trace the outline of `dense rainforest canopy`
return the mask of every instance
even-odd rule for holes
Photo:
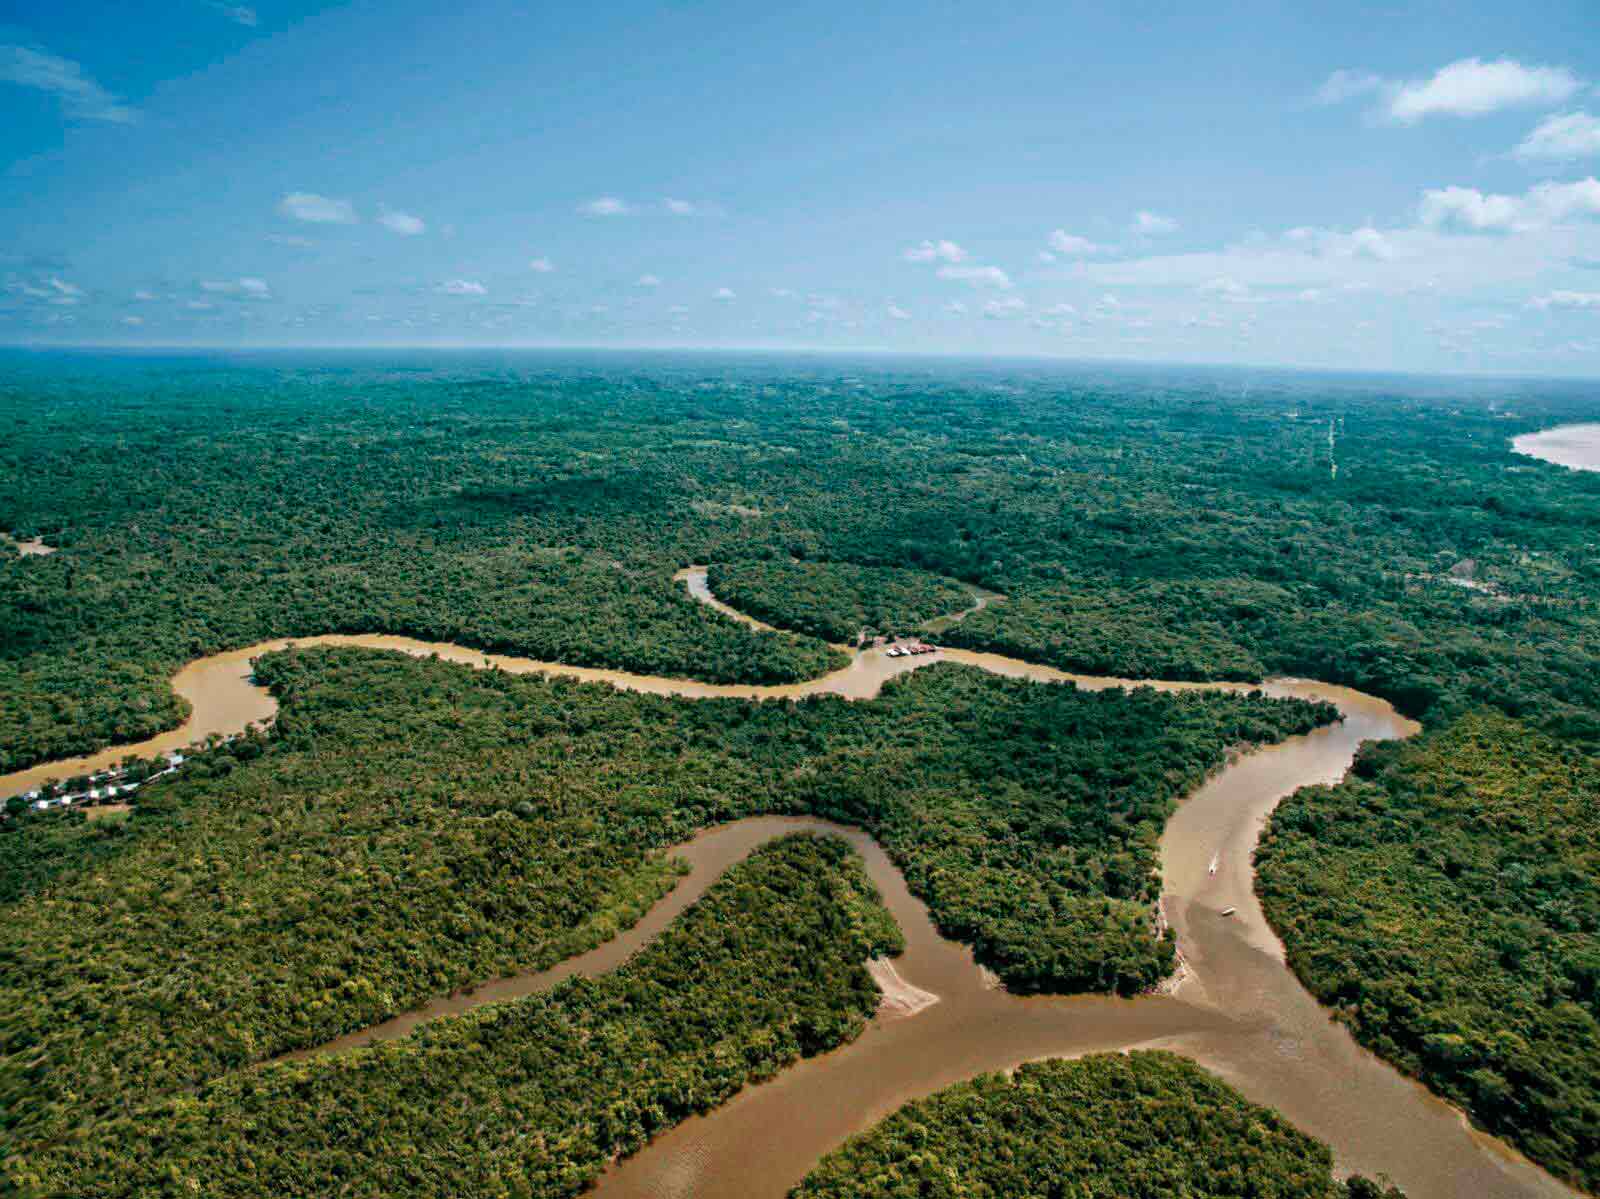
[[[1600,763],[1500,714],[1479,713],[1415,744],[1370,746],[1343,785],[1303,790],[1278,807],[1258,851],[1258,887],[1268,916],[1283,933],[1295,971],[1367,1043],[1464,1107],[1483,1125],[1509,1138],[1546,1167],[1592,1191],[1600,1191]]]
[[[316,1045],[470,982],[555,963],[631,924],[674,880],[674,863],[654,852],[709,824],[764,813],[813,813],[868,828],[886,846],[943,929],[970,942],[1018,990],[1138,990],[1170,971],[1173,947],[1152,930],[1157,837],[1176,800],[1239,743],[1270,742],[1330,719],[1328,707],[1234,694],[1076,691],[943,665],[894,681],[872,702],[821,696],[798,703],[688,702],[363,650],[328,649],[267,655],[256,670],[284,699],[272,736],[232,741],[144,793],[126,829],[110,840],[90,825],[64,845],[57,821],[29,822],[6,838],[33,851],[26,872],[38,889],[5,909],[0,944],[0,1136],[22,1146],[294,1048]]]
[[[1180,1196],[1190,1199],[1400,1199],[1400,1192],[1359,1177],[1336,1182],[1328,1149],[1292,1127],[1274,1112],[1246,1100],[1186,1059],[1160,1051],[1025,1063],[1010,1075],[984,1075],[908,1105],[827,1157],[791,1194],[791,1199],[1011,1199],[1025,1195],[1073,1199]]]
[[[66,1142],[6,1165],[13,1185],[49,1197],[273,1199],[335,1195],[381,1199],[459,1196],[554,1199],[578,1193],[614,1155],[633,1152],[653,1134],[718,1103],[804,1054],[821,1052],[856,1036],[879,999],[862,961],[898,947],[900,934],[844,842],[801,836],[770,844],[730,871],[662,936],[622,969],[596,979],[573,979],[544,994],[480,1008],[462,1017],[428,1024],[410,1038],[333,1056],[231,1075],[190,1095],[125,1109]]]
[[[1600,745],[1600,479],[1512,455],[1511,435],[1566,420],[1600,419],[1600,400],[1561,385],[1195,372],[654,358],[366,359],[7,359],[0,375],[0,529],[60,550],[23,558],[0,546],[0,772],[149,734],[182,718],[166,679],[191,657],[280,635],[388,631],[561,661],[720,681],[794,682],[844,661],[825,641],[906,628],[978,586],[1007,597],[942,629],[941,640],[1121,677],[1238,678],[1303,674],[1385,695],[1427,727],[1414,749],[1363,761],[1364,777],[1299,797],[1274,826],[1262,884],[1296,969],[1367,1041],[1558,1171],[1595,1186],[1597,1043],[1587,961],[1595,864],[1578,829],[1594,812],[1590,757]],[[1172,947],[1150,931],[1155,838],[1174,801],[1237,741],[1275,740],[1329,714],[1242,698],[1090,697],[934,669],[864,705],[678,704],[351,652],[273,657],[261,669],[286,700],[278,729],[207,754],[193,771],[150,788],[126,823],[86,826],[75,816],[10,820],[1,831],[0,1107],[8,1146],[39,1145],[68,1126],[120,1117],[293,1046],[313,1043],[466,981],[557,960],[607,937],[670,887],[675,868],[654,852],[708,823],[762,811],[818,812],[872,828],[949,934],[964,938],[1017,989],[1139,989],[1169,968]],[[1527,846],[1505,832],[1482,738],[1510,739],[1503,759],[1570,763],[1574,783],[1521,805]],[[758,634],[695,603],[671,575],[694,561],[784,632]],[[1443,795],[1453,803],[1484,807],[1437,844],[1417,812]],[[1318,876],[1348,869],[1357,909],[1335,902]],[[1528,844],[1553,837],[1563,848],[1537,865]],[[1443,845],[1459,877],[1422,868]],[[1397,855],[1357,877],[1359,853]]]

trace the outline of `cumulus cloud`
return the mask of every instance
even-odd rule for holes
[[[1477,230],[1511,230],[1519,227],[1521,202],[1510,196],[1483,193],[1475,189],[1456,186],[1427,190],[1419,204],[1418,217],[1423,224],[1431,227],[1456,226]]]
[[[1142,209],[1135,214],[1129,228],[1130,232],[1142,236],[1162,236],[1171,234],[1179,230],[1179,224],[1175,219]]]
[[[1554,161],[1568,161],[1583,157],[1600,155],[1600,119],[1582,110],[1549,116],[1531,131],[1513,151],[1514,156],[1525,161],[1549,160]]]
[[[604,217],[626,215],[633,211],[632,206],[620,198],[608,195],[589,200],[579,206],[578,212],[583,215],[597,217]]]
[[[465,279],[454,279],[439,284],[437,290],[443,294],[455,296],[483,296],[487,294],[487,288],[479,282]]]
[[[550,258],[542,256],[533,259],[529,261],[528,266],[530,270],[536,273],[550,273],[556,270]]]
[[[659,277],[653,274],[643,274],[635,282],[635,287],[651,289],[659,287],[662,281]]]
[[[1436,228],[1454,227],[1478,231],[1522,232],[1564,222],[1574,217],[1600,217],[1600,180],[1590,177],[1583,180],[1561,183],[1549,182],[1537,185],[1521,196],[1482,193],[1475,189],[1454,186],[1426,191],[1419,206],[1419,220],[1426,226]]]
[[[415,236],[425,233],[427,226],[422,218],[402,211],[381,207],[378,222],[392,232],[405,236]]]
[[[910,247],[903,251],[902,256],[907,262],[932,262],[936,261],[952,264],[963,262],[967,257],[966,251],[951,240],[924,240],[920,244]]]
[[[278,211],[284,216],[304,222],[322,224],[354,224],[357,220],[353,206],[347,200],[336,200],[318,194],[305,192],[293,192],[285,195],[279,202]]]
[[[53,96],[65,115],[72,120],[130,124],[138,119],[138,113],[84,72],[78,63],[35,48],[14,44],[0,43],[0,81],[38,90]]]
[[[1586,310],[1600,310],[1600,293],[1557,290],[1529,300],[1529,306],[1540,310],[1557,309]]]
[[[899,321],[906,321],[912,319],[911,314],[891,301],[887,306],[886,311],[889,318]]]
[[[1474,117],[1513,107],[1563,103],[1580,90],[1584,84],[1566,67],[1527,66],[1515,60],[1504,58],[1488,62],[1475,57],[1457,61],[1438,70],[1430,79],[1401,82],[1390,91],[1386,107],[1389,116],[1403,123],[1413,123],[1434,115]]]
[[[967,282],[976,287],[995,288],[1002,290],[1010,290],[1014,285],[1008,274],[997,266],[965,266],[947,265],[940,268],[937,273],[939,278]]]
[[[1067,257],[1084,257],[1105,253],[1108,248],[1086,238],[1069,233],[1062,229],[1056,229],[1049,236],[1048,241],[1050,246],[1055,252]],[[1144,217],[1151,214],[1139,214]]]

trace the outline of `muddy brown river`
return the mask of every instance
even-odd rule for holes
[[[756,818],[706,830],[675,850],[693,869],[640,923],[605,945],[544,971],[489,982],[294,1057],[333,1052],[403,1035],[425,1020],[546,989],[567,976],[611,970],[648,942],[732,865],[771,838],[802,829],[843,835],[856,849],[906,936],[907,952],[875,977],[897,992],[937,996],[932,1004],[886,1003],[857,1042],[790,1068],[767,1083],[748,1088],[715,1112],[678,1125],[600,1177],[596,1193],[609,1199],[758,1199],[783,1196],[827,1152],[905,1103],[962,1079],[1043,1057],[1157,1046],[1187,1055],[1331,1146],[1339,1171],[1386,1175],[1416,1199],[1570,1196],[1576,1194],[1495,1139],[1470,1128],[1461,1113],[1365,1051],[1298,984],[1253,894],[1251,854],[1264,820],[1278,801],[1301,786],[1340,779],[1362,740],[1410,737],[1418,728],[1382,701],[1351,690],[1303,680],[1271,680],[1262,687],[1270,695],[1329,700],[1344,714],[1341,723],[1238,758],[1182,803],[1160,841],[1165,913],[1176,931],[1184,966],[1166,993],[1135,998],[1013,996],[993,986],[965,947],[941,938],[881,847],[861,831],[806,818]],[[610,683],[618,687],[686,697],[790,698],[827,692],[869,700],[889,678],[943,659],[1011,676],[1100,688],[1131,684],[1183,691],[1211,685],[1082,677],[1000,656],[953,650],[895,659],[874,648],[855,654],[848,666],[810,682],[782,687],[722,686],[512,658],[405,638],[373,635],[306,638],[291,644],[359,646],[441,657],[466,664]],[[190,663],[172,681],[194,710],[185,726],[148,742],[0,778],[0,795],[111,764],[129,753],[152,754],[271,718],[275,701],[248,680],[252,657],[292,643],[278,640]],[[696,597],[746,624],[764,627],[711,597],[702,567],[679,574]]]
[[[1585,471],[1600,471],[1600,424],[1578,424],[1557,427],[1516,437],[1512,442],[1513,451],[1554,464]]]

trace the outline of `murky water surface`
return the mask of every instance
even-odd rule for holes
[[[1586,471],[1600,470],[1600,424],[1578,424],[1558,427],[1515,437],[1512,442],[1513,451],[1555,464]]]
[[[707,1115],[681,1124],[602,1176],[596,1192],[605,1197],[748,1199],[783,1196],[825,1153],[909,1100],[972,1076],[1038,1058],[1142,1047],[1166,1047],[1190,1056],[1333,1147],[1339,1170],[1388,1175],[1415,1199],[1491,1198],[1574,1194],[1498,1142],[1471,1130],[1458,1112],[1357,1046],[1295,980],[1253,894],[1250,856],[1264,819],[1279,800],[1301,786],[1340,779],[1362,740],[1407,737],[1418,728],[1382,701],[1347,689],[1301,680],[1271,680],[1267,694],[1333,701],[1345,716],[1340,724],[1240,758],[1185,801],[1161,838],[1164,908],[1178,935],[1186,967],[1170,993],[1134,999],[1015,997],[990,985],[966,948],[941,938],[881,847],[861,831],[807,818],[758,818],[709,829],[675,850],[693,871],[631,931],[550,970],[487,983],[295,1057],[341,1050],[401,1035],[427,1019],[546,989],[564,977],[613,969],[651,940],[730,866],[775,836],[803,829],[836,833],[854,845],[907,937],[907,952],[894,964],[905,985],[939,996],[911,1016],[888,1004],[856,1043],[795,1066]],[[1007,675],[1100,688],[1144,683],[1074,675],[996,655],[950,650],[921,657],[889,658],[877,649],[856,654],[847,667],[807,683],[778,687],[722,686],[511,658],[406,638],[373,635],[302,638],[296,645],[345,645],[394,650],[516,672],[556,675],[666,695],[792,698],[825,692],[869,700],[888,678],[943,659]],[[272,717],[275,702],[249,681],[249,659],[291,643],[278,640],[191,663],[173,681],[195,712],[182,728],[142,744],[0,778],[0,795],[40,780],[95,769],[132,752],[151,754]],[[711,597],[701,568],[680,574],[693,594],[729,616],[762,627]],[[1207,684],[1153,683],[1162,690],[1198,690]]]

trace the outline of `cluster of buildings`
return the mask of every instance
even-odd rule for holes
[[[176,772],[186,760],[182,753],[173,752],[166,755],[167,767],[138,781],[122,782],[128,772],[123,768],[104,770],[88,776],[90,786],[84,790],[73,792],[62,791],[58,783],[24,793],[23,798],[33,810],[42,811],[58,808],[119,802],[150,781]]]

